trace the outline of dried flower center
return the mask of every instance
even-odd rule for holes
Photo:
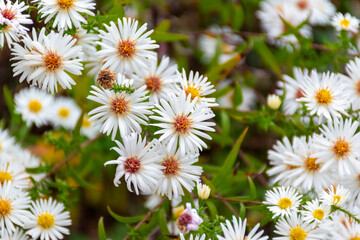
[[[111,105],[111,110],[117,115],[123,116],[128,113],[128,112],[130,108],[129,104],[130,100],[126,100],[125,95],[124,97],[123,95],[119,97],[117,95],[116,98],[112,100]]]
[[[42,106],[40,102],[41,101],[35,100],[31,100],[28,105],[29,110],[34,113],[38,113],[42,108]]]
[[[12,180],[12,176],[9,172],[5,171],[0,171],[0,183],[3,184],[6,182],[4,181],[10,181]]]
[[[133,174],[138,172],[141,168],[141,162],[136,155],[132,157],[128,157],[124,162],[124,168],[125,172],[133,173]]]
[[[312,158],[308,156],[305,160],[305,165],[306,169],[310,172],[313,172],[319,170],[319,169],[321,165],[322,164],[317,164],[316,161],[318,158]]]
[[[135,44],[135,43],[129,40],[125,40],[118,43],[118,53],[121,57],[128,58],[132,58],[136,51]]]
[[[193,121],[184,114],[179,114],[174,118],[173,125],[176,133],[179,134],[189,134],[189,132],[192,128]]]
[[[350,240],[360,240],[360,235],[359,237],[357,233],[354,237],[350,238]]]
[[[308,3],[307,0],[299,0],[297,3],[297,7],[298,5],[299,9],[304,10],[308,7]]]
[[[332,200],[333,205],[337,206],[339,203],[341,199],[341,196],[340,195],[337,195],[333,196],[333,202]]]
[[[349,27],[350,23],[350,21],[349,20],[344,18],[344,19],[341,20],[340,23],[341,26],[346,28]]]
[[[192,220],[192,216],[187,213],[182,213],[184,214],[181,214],[177,220],[177,225],[180,231],[185,232],[186,232],[187,228],[187,226]]]
[[[295,96],[296,99],[304,97],[304,94],[302,89],[300,88],[299,88],[296,93]]]
[[[0,201],[0,215],[1,217],[6,216],[11,213],[12,208],[10,202],[8,200],[2,199]]]
[[[157,93],[161,90],[161,86],[162,84],[160,78],[156,76],[152,76],[145,78],[146,89],[155,93]]]
[[[335,143],[333,147],[333,151],[335,154],[337,159],[343,158],[347,156],[350,151],[350,145],[349,143],[345,141],[340,138],[335,142]]]
[[[281,209],[286,209],[290,207],[291,207],[292,203],[292,201],[288,198],[283,198],[279,200],[278,205]]]
[[[64,10],[66,10],[72,7],[73,7],[74,3],[74,0],[57,0],[57,2],[60,8]]]
[[[321,209],[316,209],[315,211],[314,209],[313,216],[313,217],[319,220],[322,220],[324,216],[324,211]]]
[[[297,227],[291,229],[290,234],[289,233],[290,240],[305,240],[307,235],[307,234],[302,228],[297,226]]]
[[[161,165],[165,167],[166,168],[162,170],[165,176],[167,177],[176,176],[180,170],[180,165],[178,159],[174,156],[166,156],[162,162]]]
[[[83,127],[87,128],[91,126],[91,122],[90,122],[88,117],[84,117],[82,120],[82,127]]]
[[[107,69],[103,69],[105,70],[101,70],[98,75],[97,81],[100,85],[101,86],[106,89],[110,89],[113,88],[114,83],[116,78],[116,74],[113,72]]]
[[[191,95],[191,100],[192,100],[197,97],[200,97],[201,93],[201,86],[196,87],[193,85],[194,86],[189,86],[186,88],[184,90],[186,94],[187,97],[190,93]]]
[[[1,11],[0,12],[3,17],[4,18],[10,20],[10,21],[14,19],[16,15],[17,14],[9,9],[5,9]]]
[[[63,107],[58,110],[58,115],[62,118],[66,118],[68,117],[70,113],[69,109]]]
[[[323,105],[327,105],[332,102],[332,97],[331,92],[327,89],[319,89],[321,90],[317,90],[316,95],[315,97],[318,103]]]
[[[43,55],[43,60],[48,71],[49,71],[53,72],[62,67],[63,62],[61,56],[60,56],[56,53],[52,51],[50,51]]]
[[[54,227],[54,216],[50,214],[46,213],[43,213],[38,216],[37,224],[43,229],[48,229],[52,227],[53,225]]]

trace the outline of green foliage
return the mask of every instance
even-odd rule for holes
[[[103,221],[103,217],[102,216],[99,220],[98,225],[98,234],[99,240],[105,240],[107,239],[106,236],[104,225]]]

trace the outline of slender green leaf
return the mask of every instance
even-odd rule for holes
[[[244,204],[245,203],[240,203],[240,215],[239,213],[240,218],[244,219],[246,214],[246,208]]]
[[[244,22],[244,12],[242,6],[238,4],[234,4],[233,7],[234,14],[233,15],[234,17],[232,23],[233,21],[233,29],[235,30],[239,30],[242,26]]]
[[[136,223],[142,220],[145,216],[146,215],[142,215],[133,217],[125,217],[118,215],[111,210],[109,206],[107,206],[108,211],[111,216],[116,220],[119,222],[129,224]]]
[[[241,86],[237,81],[236,83],[234,93],[233,100],[234,108],[236,108],[242,104],[243,100],[243,98]]]
[[[189,36],[187,35],[177,33],[159,32],[154,32],[151,36],[152,39],[158,42],[170,42],[185,41],[189,39]]]
[[[154,32],[168,32],[169,29],[171,24],[170,20],[166,19],[167,20],[163,20],[160,24],[158,24],[154,30]]]
[[[159,225],[162,233],[165,234],[170,234],[170,233],[167,226],[166,212],[164,206],[163,208],[162,206],[158,212],[159,216]]]
[[[265,41],[266,41],[264,37],[254,37],[253,40],[253,47],[256,52],[260,55],[265,64],[269,66],[280,78],[282,74],[278,63],[277,60],[266,44]]]
[[[215,219],[218,214],[217,208],[215,204],[212,202],[214,201],[212,201],[208,199],[209,200],[205,200],[207,201],[205,202],[209,210],[211,217]]]
[[[103,222],[103,218],[102,216],[99,220],[98,225],[98,234],[99,240],[105,240],[107,239],[106,236],[105,230]]]
[[[79,176],[79,174],[75,171],[77,170],[73,169],[68,163],[69,174],[74,181],[81,186],[87,189],[90,189],[93,190],[97,188],[93,186],[93,185],[89,183]]]
[[[220,64],[216,66],[209,71],[207,75],[211,83],[212,82],[214,84],[221,80],[225,78],[238,63],[241,59],[241,55],[239,54],[238,54],[234,56],[234,57],[222,64]]]
[[[250,196],[250,200],[252,200],[256,198],[257,197],[256,188],[254,183],[250,177],[248,177],[249,186]]]

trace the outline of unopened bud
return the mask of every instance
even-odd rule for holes
[[[97,81],[100,85],[101,86],[106,89],[110,89],[113,88],[114,83],[116,78],[116,74],[113,72],[107,69],[103,70],[101,70],[98,75]]]
[[[205,184],[201,184],[199,181],[197,184],[197,189],[199,198],[202,199],[208,199],[210,194],[211,189]]]
[[[281,101],[280,97],[274,94],[272,94],[267,97],[267,104],[271,109],[276,110],[280,107],[281,103]]]

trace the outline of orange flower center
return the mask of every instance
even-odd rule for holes
[[[316,93],[316,97],[315,97],[318,103],[323,105],[327,105],[332,102],[332,97],[331,92],[327,89],[318,89]]]
[[[138,172],[141,168],[141,163],[137,156],[133,156],[135,157],[130,157],[125,160],[124,164],[124,168],[125,172],[133,173],[133,174]]]
[[[1,217],[6,216],[10,214],[12,209],[11,205],[9,201],[5,199],[1,199],[0,202],[0,215]]]
[[[112,100],[111,105],[111,109],[115,114],[119,116],[123,116],[127,114],[130,109],[130,108],[129,104],[130,100],[126,100],[125,96],[121,95],[123,96],[116,96],[116,98]]]
[[[74,0],[57,0],[57,2],[60,8],[64,10],[66,10],[72,7],[73,7],[74,3]]]
[[[161,165],[165,167],[167,167],[166,168],[162,170],[165,176],[167,177],[176,176],[179,170],[180,170],[180,166],[179,162],[177,158],[173,156],[166,156],[162,162]]]
[[[174,118],[173,125],[174,128],[176,133],[179,134],[189,134],[189,130],[193,129],[192,128],[193,121],[183,114],[179,114]]]
[[[132,58],[136,52],[135,43],[129,40],[125,40],[118,43],[118,53],[121,57],[128,58]]]
[[[43,60],[48,71],[54,72],[55,71],[60,68],[63,64],[62,58],[56,53],[52,51],[50,51],[43,55]]]
[[[346,157],[350,151],[350,144],[342,139],[343,138],[339,138],[335,143],[333,147],[333,151],[335,154],[337,159]]]
[[[158,77],[154,76],[150,76],[150,77],[145,78],[146,89],[155,93],[159,92],[161,89],[161,85],[162,85],[161,81]]]

